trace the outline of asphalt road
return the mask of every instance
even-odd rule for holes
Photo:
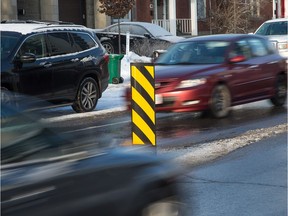
[[[199,118],[193,114],[185,113],[173,114],[157,114],[157,154],[166,155],[190,170],[181,183],[187,203],[188,216],[267,216],[287,216],[287,107],[274,109],[266,100],[234,108],[232,115],[224,119]],[[71,135],[80,142],[95,143],[99,146],[117,146],[122,143],[131,143],[131,120],[129,111],[122,111],[106,114],[96,115],[82,116],[75,115],[58,118],[58,113],[48,113],[55,115],[46,119],[49,125],[58,131]]]
[[[210,163],[195,167],[186,175],[181,182],[182,187],[188,197],[186,196],[188,216],[197,216],[287,216],[287,133],[282,133],[244,147]]]

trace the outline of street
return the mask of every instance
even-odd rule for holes
[[[188,215],[207,216],[264,216],[287,216],[287,134],[283,133],[278,135],[258,142],[238,150],[222,158],[201,166],[193,168],[191,172],[185,176],[182,182],[183,189],[188,196],[187,201],[187,205]]]
[[[271,108],[267,101],[263,101],[234,108],[232,115],[224,119],[199,118],[196,114],[191,113],[171,114],[157,114],[157,134],[158,138],[157,151],[158,155],[171,157],[176,163],[180,163],[183,167],[187,167],[187,173],[181,181],[182,188],[185,192],[183,197],[186,202],[189,216],[195,215],[200,216],[237,215],[242,216],[273,215],[282,216],[287,215],[287,121],[286,108],[280,109]],[[113,113],[86,118],[68,120],[48,123],[58,130],[62,130],[80,140],[95,141],[102,146],[118,146],[131,141],[130,134],[130,115],[127,111]]]

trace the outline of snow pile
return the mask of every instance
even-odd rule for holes
[[[122,78],[123,76],[125,83],[130,81],[130,63],[150,63],[152,62],[152,58],[144,56],[140,56],[136,54],[133,52],[129,52],[128,54],[124,55],[124,56],[121,61],[121,65],[120,74]]]

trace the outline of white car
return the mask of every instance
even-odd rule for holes
[[[269,20],[265,22],[256,30],[254,34],[268,36],[270,40],[281,55],[287,58],[288,58],[288,37],[287,33],[288,27],[288,18],[277,18],[279,19],[275,19]]]

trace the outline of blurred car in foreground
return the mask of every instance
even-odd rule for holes
[[[77,216],[81,215],[122,216],[148,216],[160,211],[161,215],[182,215],[180,211],[181,206],[177,181],[180,172],[178,168],[167,161],[162,160],[154,155],[145,153],[136,152],[131,149],[101,149],[94,145],[83,145],[79,143],[74,143],[66,137],[60,136],[42,125],[27,113],[19,112],[3,104],[1,108],[1,216],[29,216],[33,215],[52,216]]]
[[[287,58],[288,58],[288,18],[277,18],[279,19],[275,19],[269,20],[263,23],[255,32],[256,35],[262,35],[267,36],[272,43],[279,52],[282,55]]]
[[[157,25],[151,23],[145,22],[120,22],[121,47],[121,52],[124,53],[126,45],[126,33],[129,32],[130,34],[130,46],[132,51],[140,55],[146,55],[148,50],[149,54],[145,56],[151,56],[154,50],[165,49],[169,47],[172,44],[184,39],[183,37],[174,36],[169,32],[163,28]],[[103,29],[97,29],[96,34],[102,44],[108,53],[119,53],[119,49],[118,47],[119,41],[119,37],[118,24],[114,24]]]
[[[267,38],[255,35],[235,34],[228,34],[226,35],[219,35],[201,36],[185,40],[174,45],[157,59],[155,64],[155,104],[157,112],[172,112],[207,111],[213,116],[217,118],[225,117],[229,114],[231,106],[233,106],[266,99],[270,99],[275,106],[283,106],[286,100],[287,82],[287,71],[285,58],[279,55]],[[126,88],[126,99],[128,108],[131,108],[131,88]]]

